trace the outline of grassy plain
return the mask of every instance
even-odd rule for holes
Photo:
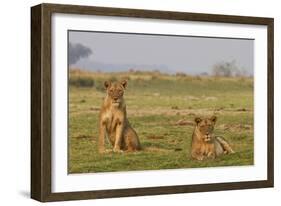
[[[223,166],[253,165],[253,148],[254,144],[253,133],[253,79],[243,77],[195,77],[184,75],[168,75],[155,72],[123,72],[118,73],[84,72],[77,70],[71,70],[70,74],[69,101],[69,173],[81,173],[98,172],[167,169]],[[111,152],[101,155],[97,151],[98,129],[98,115],[100,106],[105,93],[102,86],[104,81],[110,79],[124,79],[128,79],[128,87],[125,94],[125,98],[127,106],[128,119],[139,135],[143,150],[135,153],[115,153]],[[216,114],[218,118],[215,130],[216,134],[224,137],[230,142],[236,153],[220,157],[214,160],[196,161],[189,158],[191,139],[194,126],[193,121],[196,116],[208,116]],[[108,142],[106,147],[111,148]],[[83,84],[84,79],[87,84]]]

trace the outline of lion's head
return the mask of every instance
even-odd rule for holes
[[[202,137],[204,141],[208,142],[213,140],[213,132],[215,124],[217,120],[217,117],[215,116],[213,116],[209,118],[204,118],[204,119],[200,117],[196,117],[195,120],[196,126],[198,130],[201,134],[201,138]]]
[[[125,80],[121,80],[123,81],[117,82],[106,81],[104,82],[104,86],[106,89],[107,95],[111,102],[113,106],[119,106],[122,101],[123,101],[123,97],[124,91],[127,85],[127,81]]]

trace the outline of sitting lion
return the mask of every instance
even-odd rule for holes
[[[200,117],[196,117],[195,120],[196,125],[193,133],[192,140],[191,157],[197,160],[203,160],[207,158],[211,158],[213,159],[223,154],[234,153],[233,149],[231,147],[227,141],[224,138],[216,136],[213,134],[214,126],[217,120],[217,116],[213,116],[209,118],[201,119]]]
[[[106,89],[106,96],[103,102],[100,110],[99,127],[99,152],[101,153],[105,151],[104,145],[106,136],[108,136],[109,140],[113,147],[113,152],[128,151],[133,151],[140,150],[141,148],[140,142],[137,134],[130,124],[127,118],[126,111],[126,105],[123,97],[124,91],[127,85],[127,81],[125,80],[119,82],[111,82],[107,81],[103,83]]]

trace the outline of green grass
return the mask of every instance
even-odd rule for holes
[[[87,78],[93,78],[95,87],[84,87],[70,86],[69,93],[69,173],[76,173],[120,171],[141,170],[148,170],[182,168],[249,165],[253,164],[253,80],[249,78],[221,78],[207,77],[203,78],[191,77],[180,77],[148,73],[119,73],[115,74],[95,73],[88,73]],[[98,126],[98,113],[105,92],[101,89],[102,81],[112,78],[129,78],[128,87],[125,96],[129,121],[139,135],[143,150],[135,153],[116,153],[110,152],[102,155],[97,153]],[[222,156],[214,160],[195,161],[189,158],[193,126],[188,125],[180,126],[175,123],[180,120],[193,121],[195,116],[208,116],[215,114],[219,117],[215,130],[215,134],[224,136],[230,142],[236,153],[229,155]],[[70,73],[70,78],[77,78],[77,74]],[[113,148],[107,143],[108,149]]]

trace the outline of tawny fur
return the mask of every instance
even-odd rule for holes
[[[125,80],[119,82],[111,82],[105,81],[104,85],[106,89],[106,97],[105,97],[100,110],[99,123],[99,152],[102,153],[105,151],[105,141],[106,135],[109,139],[109,140],[113,147],[113,151],[117,152],[124,151],[133,151],[140,150],[141,148],[140,142],[137,134],[130,124],[127,118],[125,101],[123,97],[124,91],[127,85],[127,81]]]
[[[213,133],[214,128],[217,118],[216,116],[211,116],[213,117],[203,119],[198,117],[194,119],[196,124],[193,134],[192,138],[191,155],[192,158],[197,160],[201,160],[208,159],[208,158],[213,159],[221,155],[235,152],[233,150],[227,141],[224,138],[215,136]]]

